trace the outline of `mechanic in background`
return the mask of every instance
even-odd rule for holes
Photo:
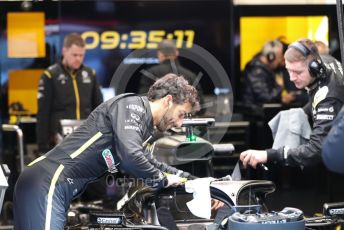
[[[95,109],[103,100],[99,85],[96,79],[95,70],[83,64],[83,62],[86,50],[84,41],[80,35],[76,33],[70,33],[64,39],[62,54],[62,61],[47,68],[44,72],[39,82],[38,95],[37,130],[37,136],[38,150],[40,154],[46,152],[56,145],[62,139],[60,121],[62,119],[72,119],[77,120],[86,119],[93,109]]]

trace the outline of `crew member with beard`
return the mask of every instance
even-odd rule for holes
[[[59,229],[63,229],[66,221],[66,213],[72,200],[79,196],[84,190],[89,182],[96,180],[108,171],[113,172],[121,170],[143,180],[145,184],[157,190],[166,187],[177,185],[181,183],[180,177],[173,174],[175,169],[173,167],[163,170],[144,155],[144,146],[153,134],[155,128],[162,132],[173,127],[180,127],[186,114],[199,110],[199,102],[197,90],[182,77],[174,74],[167,74],[152,85],[146,97],[133,94],[125,94],[119,95],[99,105],[78,128],[53,149],[44,155],[31,162],[20,176],[15,186],[14,199],[14,215],[15,229],[19,230]],[[172,175],[166,175],[161,172],[172,170]],[[187,173],[178,173],[182,177],[188,177]]]

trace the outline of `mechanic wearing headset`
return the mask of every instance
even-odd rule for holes
[[[298,89],[306,88],[310,97],[310,101],[305,105],[304,110],[307,115],[311,117],[313,124],[310,139],[307,143],[294,148],[289,148],[285,146],[278,149],[256,150],[248,150],[241,153],[240,159],[245,167],[248,165],[255,167],[260,163],[273,162],[283,163],[291,166],[304,166],[315,165],[321,162],[321,149],[323,141],[329,132],[335,118],[339,112],[344,102],[343,71],[341,65],[337,60],[330,56],[320,56],[314,43],[308,39],[300,39],[290,45],[284,55],[287,69],[290,75],[290,79]]]
[[[181,184],[180,176],[172,175],[165,176],[160,169],[143,154],[143,146],[150,138],[154,131],[154,126],[160,131],[164,131],[173,127],[181,127],[185,114],[199,110],[199,102],[196,89],[183,78],[173,74],[168,74],[156,81],[150,89],[146,98],[132,94],[122,94],[103,103],[94,110],[83,124],[52,150],[32,162],[20,176],[15,186],[14,199],[14,221],[16,230],[63,229],[66,221],[66,213],[72,200],[81,194],[88,183],[102,176],[106,171],[115,172],[120,169],[138,178],[142,178],[146,184],[156,190],[173,185]]]
[[[283,51],[283,44],[278,40],[277,39],[266,42],[262,48],[261,52],[254,56],[252,60],[246,64],[243,74],[243,89],[242,87],[243,95],[243,102],[247,105],[251,106],[255,106],[260,105],[266,103],[275,103],[282,102],[287,104],[291,102],[295,99],[295,96],[291,93],[286,92],[282,94],[282,90],[283,84],[276,76],[275,70],[284,64]]]

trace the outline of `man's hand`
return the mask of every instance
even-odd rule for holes
[[[257,164],[262,163],[266,163],[267,161],[267,152],[264,150],[246,150],[240,154],[240,159],[242,162],[244,167],[246,168],[248,164],[254,168],[256,168]]]
[[[211,202],[211,210],[217,210],[225,205],[224,204],[224,203],[218,200],[214,199],[212,199]]]
[[[165,176],[166,175],[168,182],[167,186],[165,187],[169,187],[171,186],[175,187],[184,183],[185,182],[185,178],[182,178],[176,175],[172,174],[167,174],[166,172]]]
[[[290,92],[284,92],[286,93],[282,93],[282,97],[281,99],[283,104],[289,104],[293,102],[294,100],[295,102],[296,97],[294,93]]]
[[[277,84],[278,85],[283,88],[284,88],[284,82],[283,75],[281,74],[277,74],[276,73],[275,80]]]

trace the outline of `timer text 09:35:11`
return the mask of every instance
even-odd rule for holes
[[[123,49],[156,49],[161,41],[165,39],[175,40],[177,48],[183,48],[183,44],[185,48],[191,48],[193,44],[195,33],[193,30],[174,30],[173,32],[169,33],[163,30],[154,30],[148,31],[138,30],[134,30],[127,33],[120,33],[116,31],[105,31],[100,33],[93,31],[86,31],[81,34],[86,43],[86,49],[93,49],[98,47],[99,45],[101,49],[114,49],[118,48]]]

